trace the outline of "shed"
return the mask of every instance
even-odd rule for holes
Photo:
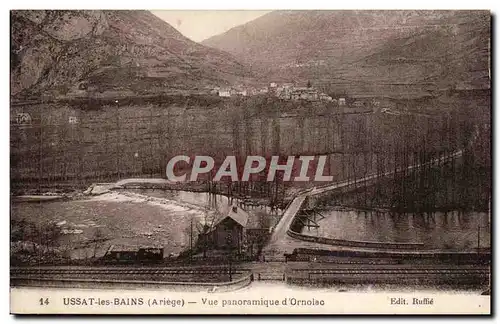
[[[221,214],[220,218],[216,222],[210,236],[213,247],[221,249],[236,249],[241,252],[242,244],[244,241],[246,228],[248,223],[249,217],[248,213],[240,207],[236,205],[229,205]]]

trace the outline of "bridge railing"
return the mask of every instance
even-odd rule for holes
[[[463,154],[463,150],[458,150],[452,154],[445,156],[436,158],[424,163],[412,165],[405,168],[399,168],[380,174],[371,174],[359,179],[352,180],[348,179],[335,183],[331,183],[302,190],[296,193],[285,209],[283,216],[288,211],[294,200],[301,196],[305,195],[306,199],[309,197],[318,195],[326,191],[330,188],[330,190],[341,188],[388,176],[406,170],[411,170],[420,168],[429,165],[445,163],[458,157]],[[303,205],[296,209],[286,233],[291,237],[299,240],[329,245],[341,246],[389,249],[407,249],[416,250],[424,248],[424,243],[403,243],[356,241],[336,239],[302,234],[292,230],[291,226]]]

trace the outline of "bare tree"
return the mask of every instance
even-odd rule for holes
[[[98,227],[97,227],[94,232],[93,237],[94,246],[93,251],[93,258],[95,258],[96,257],[98,248],[100,247],[104,238],[104,234],[100,228]]]

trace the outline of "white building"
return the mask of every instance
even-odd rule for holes
[[[214,87],[211,91],[210,89],[210,94],[218,95],[219,91],[220,91],[220,87]]]
[[[346,99],[344,98],[339,98],[338,101],[339,106],[347,105],[346,104]]]
[[[331,97],[328,95],[324,93],[320,93],[319,96],[320,100],[325,101],[331,102],[332,101],[332,97]]]
[[[221,89],[218,91],[218,95],[221,97],[231,97],[231,89]]]
[[[16,123],[22,125],[28,125],[32,123],[32,118],[30,114],[28,113],[18,113],[16,117]]]

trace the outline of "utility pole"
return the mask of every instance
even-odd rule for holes
[[[152,164],[147,166],[150,168],[150,175],[152,179],[154,176],[154,165],[157,164],[152,162],[155,161],[153,145],[153,133],[152,129],[153,111],[153,107],[151,103],[150,108],[149,124],[150,144],[150,157],[151,161],[149,162]]]
[[[233,281],[232,280],[232,255],[230,252],[229,259],[229,282]]]
[[[478,231],[478,236],[477,249],[478,254],[480,251],[480,226],[479,223],[477,227]]]
[[[116,108],[116,171],[118,180],[119,180],[121,176],[120,167],[120,130],[119,111],[119,104],[118,100],[115,100]]]
[[[233,281],[232,280],[232,237],[231,233],[228,233],[226,239],[229,251],[228,259],[229,267],[229,282]]]
[[[43,136],[43,126],[42,111],[42,107],[44,102],[42,96],[42,106],[39,107],[39,114],[40,122],[39,129],[40,133],[39,154],[39,176],[38,189],[39,193],[37,194],[41,194],[41,189],[43,173],[43,167],[42,160],[43,156],[42,156]]]
[[[190,258],[190,263],[192,263],[193,246],[193,219],[191,216],[190,227]]]

